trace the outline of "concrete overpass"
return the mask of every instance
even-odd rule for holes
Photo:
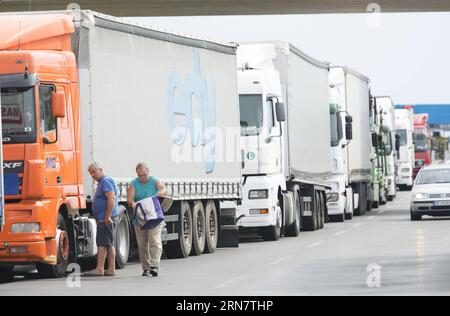
[[[274,14],[302,14],[325,13],[368,13],[368,5],[373,2],[378,4],[383,12],[419,12],[450,11],[450,0],[77,0],[68,1],[62,0],[0,0],[0,12],[23,11],[60,10],[67,8],[67,5],[76,1],[82,9],[89,9],[116,16],[182,16],[205,15],[251,15]]]

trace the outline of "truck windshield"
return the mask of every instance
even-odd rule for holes
[[[421,133],[414,133],[415,151],[418,152],[426,152],[428,149],[427,138],[425,134]]]
[[[400,137],[400,146],[406,146],[408,142],[407,137],[407,130],[405,129],[399,129],[401,130],[397,130],[397,133]]]
[[[23,88],[1,88],[1,109],[2,121],[3,143],[32,143],[36,142],[36,126],[35,93],[34,87],[27,87]]]
[[[258,135],[261,133],[263,125],[263,110],[262,95],[239,95],[240,109],[240,118],[241,132],[241,136],[253,136]]]

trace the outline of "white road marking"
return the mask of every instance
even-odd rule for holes
[[[284,261],[288,260],[292,258],[292,256],[286,256],[282,257],[268,264],[272,265],[276,265]]]
[[[348,232],[345,230],[343,231],[341,231],[334,234],[334,236],[340,236]]]
[[[230,285],[234,282],[242,280],[248,278],[248,275],[243,275],[229,280],[220,284],[216,287],[214,288],[217,289],[222,288]]]
[[[317,247],[323,244],[324,243],[322,240],[321,242],[317,242],[312,244],[307,247],[309,249]]]

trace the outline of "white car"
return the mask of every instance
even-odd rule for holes
[[[441,165],[425,166],[419,173],[416,179],[412,194],[411,211],[411,221],[420,221],[424,215],[435,216],[450,216],[450,164],[443,164]]]

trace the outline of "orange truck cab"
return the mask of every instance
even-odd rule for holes
[[[71,210],[85,208],[80,161],[79,121],[77,71],[75,56],[71,49],[71,34],[75,31],[72,21],[68,15],[55,15],[49,16],[33,14],[17,16],[0,15],[0,79],[3,151],[4,193],[5,204],[0,235],[0,270],[11,270],[14,265],[36,263],[40,274],[47,276],[60,276],[64,274],[69,258],[75,251],[70,247],[67,225],[67,218]]]

